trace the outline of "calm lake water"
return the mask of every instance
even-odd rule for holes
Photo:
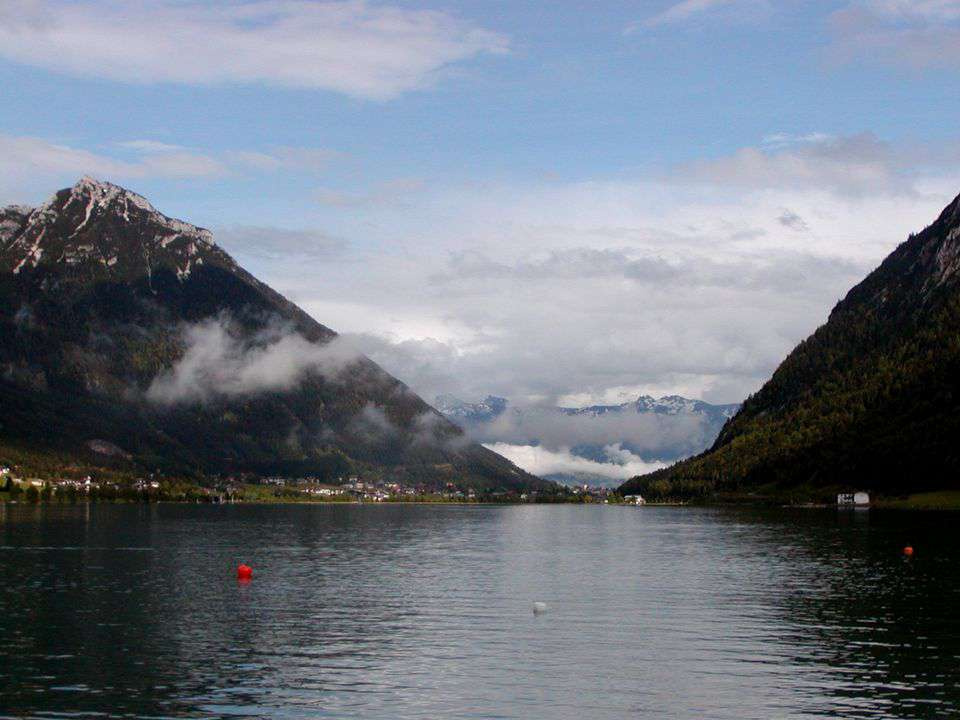
[[[0,717],[517,718],[907,718],[956,717],[960,712],[960,515],[926,513],[550,506],[0,506]],[[241,560],[254,566],[253,582],[238,584],[234,569]],[[909,562],[898,552],[908,542],[917,549]],[[547,603],[547,613],[533,615],[534,601]]]

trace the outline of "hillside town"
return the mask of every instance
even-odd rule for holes
[[[514,494],[499,490],[485,491],[449,483],[438,489],[422,484],[413,485],[391,480],[365,479],[359,476],[340,477],[334,482],[325,482],[315,477],[225,478],[206,485],[152,476],[132,478],[100,478],[90,474],[80,477],[42,478],[19,472],[15,466],[0,465],[0,499],[11,501],[50,501],[83,499],[157,501],[185,501],[218,503],[241,502],[342,502],[369,503],[400,502],[442,502],[463,503],[486,502],[533,502],[620,503],[643,504],[643,499],[638,496],[622,498],[611,489],[586,485],[569,486],[560,496],[543,497],[535,490]]]

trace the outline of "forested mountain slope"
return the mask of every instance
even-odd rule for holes
[[[641,492],[652,497],[698,497],[720,492],[800,492],[822,496],[836,488],[858,487],[895,495],[935,489],[960,489],[960,197],[952,202],[932,225],[906,241],[833,309],[827,322],[786,358],[770,379],[724,427],[713,447],[701,455],[652,474],[632,479],[621,487],[624,492]]]

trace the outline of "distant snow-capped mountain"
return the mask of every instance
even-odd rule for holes
[[[620,414],[634,413],[638,414],[651,413],[663,415],[702,415],[721,425],[739,410],[739,404],[723,404],[717,405],[673,395],[657,398],[647,395],[641,395],[635,401],[614,405],[596,405],[579,408],[552,406],[511,407],[511,412],[519,414],[530,414],[557,413],[568,416],[597,417],[613,413]],[[488,422],[503,415],[508,409],[509,401],[505,398],[490,395],[478,402],[466,402],[450,394],[436,396],[435,407],[449,418],[470,423]]]
[[[580,408],[558,408],[559,411],[567,415],[596,416],[612,413],[652,413],[664,415],[702,415],[722,424],[739,410],[739,404],[714,405],[700,400],[690,399],[675,395],[665,396],[658,398],[643,394],[637,400],[617,405],[599,405]]]
[[[700,452],[711,445],[726,422],[740,407],[736,404],[716,405],[675,395],[656,398],[645,394],[633,401],[615,405],[597,405],[579,408],[556,406],[512,406],[506,398],[489,396],[478,402],[467,402],[448,394],[436,398],[435,407],[466,430],[471,437],[511,457],[523,467],[522,458],[531,458],[528,470],[557,481],[614,485],[620,467],[626,473],[652,470]]]
[[[443,394],[436,397],[434,407],[449,418],[456,420],[463,420],[471,422],[484,422],[496,418],[506,410],[508,403],[507,399],[494,396],[487,396],[484,400],[474,403],[466,402],[450,394]]]

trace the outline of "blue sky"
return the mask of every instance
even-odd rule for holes
[[[585,403],[672,392],[732,403],[757,388],[791,347],[821,323],[836,300],[911,231],[923,226],[959,191],[960,0],[792,0],[352,2],[253,0],[249,2],[8,0],[0,9],[0,202],[36,203],[87,173],[145,194],[162,211],[206,227],[245,265],[328,325],[354,336],[363,349],[426,396],[448,391],[473,399],[490,391],[523,402]]]
[[[14,57],[0,65],[0,81],[10,102],[4,103],[0,122],[5,134],[36,137],[121,158],[116,142],[147,139],[183,146],[199,154],[245,151],[269,152],[273,146],[320,148],[344,155],[317,172],[259,174],[248,170],[214,181],[137,177],[137,186],[164,207],[207,224],[259,219],[268,208],[287,224],[314,222],[324,216],[308,203],[313,184],[360,191],[376,183],[416,176],[447,182],[551,177],[562,181],[625,177],[682,162],[723,155],[777,133],[846,135],[869,131],[889,142],[949,140],[954,130],[944,120],[960,108],[953,65],[917,68],[908,62],[877,62],[867,53],[841,59],[844,36],[834,28],[837,14],[851,8],[850,2],[692,2],[690,13],[660,24],[646,25],[677,4],[668,2],[417,2],[392,5],[410,13],[426,8],[449,15],[468,27],[497,34],[503,51],[480,51],[436,67],[419,89],[373,98],[319,87],[287,87],[266,77],[249,82],[239,73],[220,82],[138,80],[135,73],[119,82],[92,71]],[[129,15],[136,4],[89,3],[23,3],[22,15],[39,6],[76,5],[88,12],[93,25],[99,12]],[[945,19],[954,3],[940,2]],[[22,191],[35,200],[41,188]]]

